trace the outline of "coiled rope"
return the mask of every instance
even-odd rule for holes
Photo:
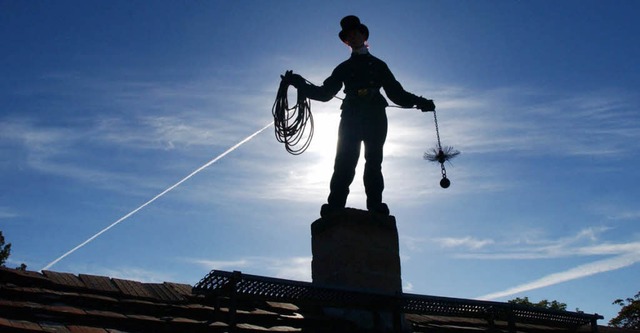
[[[278,142],[285,144],[286,151],[293,155],[300,155],[309,147],[314,131],[314,127],[313,118],[310,107],[310,100],[298,91],[297,94],[297,102],[293,107],[289,108],[287,92],[289,84],[283,77],[280,84],[272,109],[272,113],[274,120],[275,135]]]

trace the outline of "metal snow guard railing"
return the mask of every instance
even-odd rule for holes
[[[507,303],[411,294],[404,293],[397,295],[381,294],[364,291],[320,286],[307,282],[296,281],[244,274],[240,272],[230,272],[213,270],[193,287],[193,293],[208,296],[237,296],[276,301],[289,302],[301,302],[318,304],[330,306],[358,306],[364,304],[385,304],[389,307],[396,307],[401,313],[412,314],[478,318],[508,321],[511,326],[517,323],[529,323],[550,324],[574,327],[590,324],[593,331],[597,330],[597,319],[603,319],[602,315],[578,312],[562,311],[543,309]]]

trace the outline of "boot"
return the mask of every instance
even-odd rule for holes
[[[341,207],[328,204],[322,204],[320,214],[322,218],[326,218],[344,209],[344,207]]]
[[[375,213],[380,214],[385,216],[389,216],[390,212],[387,204],[385,203],[378,203],[380,204],[372,205],[368,205],[368,207],[367,207],[369,211]]]

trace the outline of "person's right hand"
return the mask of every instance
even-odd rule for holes
[[[291,69],[290,71],[286,71],[284,76],[280,76],[287,84],[292,85],[297,88],[304,84],[305,83],[305,79],[301,76],[298,74],[294,74]]]

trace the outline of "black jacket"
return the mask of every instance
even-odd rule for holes
[[[345,84],[344,92],[346,96],[341,107],[343,110],[360,107],[387,107],[388,103],[378,90],[383,87],[386,94],[393,103],[403,107],[411,107],[416,105],[419,97],[404,90],[401,84],[397,81],[385,62],[369,54],[357,54],[353,53],[350,58],[336,67],[328,78],[324,81],[322,87],[306,83],[297,89],[309,98],[320,101],[330,101]]]

